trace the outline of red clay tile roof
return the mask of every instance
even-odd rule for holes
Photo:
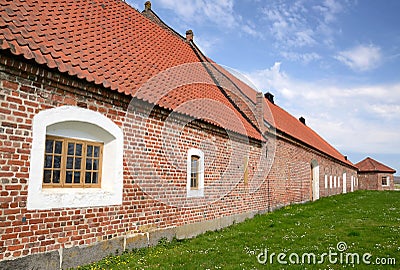
[[[118,0],[98,0],[94,1],[76,0],[8,0],[0,2],[0,49],[9,50],[16,55],[22,55],[27,59],[33,59],[38,63],[59,71],[103,86],[159,105],[168,109],[174,109],[178,107],[179,111],[194,117],[198,117],[197,111],[184,106],[180,108],[181,103],[197,97],[213,100],[222,105],[203,109],[200,115],[204,116],[204,111],[209,112],[207,121],[212,122],[229,130],[261,140],[261,135],[232,105],[229,101],[213,83],[191,46],[179,37],[159,26],[122,1]],[[170,85],[179,87],[184,83],[197,83],[196,87],[185,86],[181,91],[171,91]],[[198,63],[189,69],[175,68],[188,63]],[[173,76],[167,76],[173,67]],[[204,84],[201,88],[198,83]],[[157,75],[157,79],[153,79]]]
[[[256,91],[227,71],[214,63],[200,53],[195,45],[186,43],[181,36],[150,20],[121,0],[96,0],[92,1],[78,0],[2,0],[0,4],[0,49],[10,51],[15,55],[23,55],[27,60],[32,59],[38,63],[59,71],[146,101],[160,106],[196,117],[238,133],[247,135],[252,138],[261,139],[253,113],[256,102]],[[263,107],[271,109],[265,111],[263,118],[279,130],[336,159],[351,165],[340,153],[309,128],[279,107],[266,101]],[[201,61],[211,63],[204,66]]]
[[[376,172],[389,173],[393,173],[393,175],[396,171],[393,169],[369,157],[367,157],[367,158],[361,161],[354,165],[359,169],[360,172]]]
[[[270,109],[275,122],[276,128],[281,131],[291,136],[296,139],[301,141],[318,150],[323,152],[328,155],[349,165],[354,166],[350,161],[345,158],[342,154],[331,145],[327,142],[321,137],[313,130],[309,127],[302,123],[297,119],[284,110],[278,106],[265,99],[267,102]]]

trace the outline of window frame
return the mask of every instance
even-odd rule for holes
[[[200,156],[196,155],[191,155],[191,172],[190,179],[191,177],[190,184],[190,189],[193,190],[198,190],[199,188],[200,169]],[[196,170],[195,171],[193,170],[194,162],[195,161]]]
[[[45,183],[44,180],[45,175],[45,171],[54,171],[54,167],[48,168],[47,169],[44,163],[43,172],[43,178],[42,187],[45,188],[100,188],[101,186],[103,153],[104,143],[72,138],[63,137],[59,136],[47,135],[46,136],[45,144],[49,140],[62,141],[62,147],[61,154],[54,153],[54,148],[52,155],[56,154],[61,156],[60,173],[60,183]],[[85,179],[85,174],[88,172],[86,168],[87,154],[87,146],[99,147],[98,170],[89,170],[92,173],[97,173],[97,183],[86,183]],[[67,160],[72,156],[75,162],[75,153],[71,156],[68,152],[68,147],[69,143],[82,144],[82,152],[80,157],[81,159],[80,169],[71,168],[71,169],[67,168]],[[66,183],[66,175],[67,171],[78,172],[79,170],[80,176],[80,180],[79,184],[70,183]],[[50,154],[45,151],[44,160]],[[92,155],[92,159],[97,158]],[[54,165],[54,160],[51,164]]]
[[[384,176],[382,177],[381,178],[381,183],[383,187],[387,187],[390,186],[389,179],[389,177],[388,176]],[[384,179],[386,183],[384,185]]]
[[[186,187],[187,193],[187,197],[203,197],[204,195],[204,152],[199,149],[194,148],[190,148],[188,151],[187,158],[187,183]],[[198,183],[197,188],[192,188],[191,182],[192,178],[192,158],[193,156],[198,157],[198,171],[197,175],[198,179]]]

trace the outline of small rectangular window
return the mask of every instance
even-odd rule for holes
[[[51,136],[46,136],[43,178],[43,188],[59,188],[64,187],[69,188],[74,187],[78,188],[91,187],[101,187],[101,169],[102,159],[103,143],[94,142]]]
[[[200,157],[198,156],[192,155],[191,158],[191,177],[190,188],[193,189],[198,189],[199,187],[199,168],[200,170],[199,161]]]
[[[382,177],[382,186],[388,186],[389,185],[388,182],[388,178],[386,177]]]

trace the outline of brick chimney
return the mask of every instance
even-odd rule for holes
[[[146,1],[145,4],[145,11],[151,10],[151,1]]]
[[[187,30],[186,33],[186,42],[189,43],[191,41],[193,41],[193,36],[194,38],[193,31],[191,30]]]
[[[274,104],[274,95],[272,93],[268,92],[264,94],[264,97],[268,100],[273,104]]]
[[[255,116],[257,120],[260,130],[263,134],[264,130],[264,97],[262,92],[257,92],[256,97],[256,103]]]
[[[299,120],[302,124],[306,125],[306,121],[304,117],[300,117]]]

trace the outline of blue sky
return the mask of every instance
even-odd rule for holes
[[[400,176],[400,15],[400,0],[267,0],[221,0],[217,1],[205,0],[152,0],[152,8],[165,22],[182,35],[189,29],[193,29],[195,42],[207,56],[220,64],[234,69],[247,76],[261,92],[273,92],[277,104],[296,117],[304,116],[309,126],[355,163],[368,156],[376,159],[397,170]],[[145,1],[129,0],[130,5],[142,11]]]

